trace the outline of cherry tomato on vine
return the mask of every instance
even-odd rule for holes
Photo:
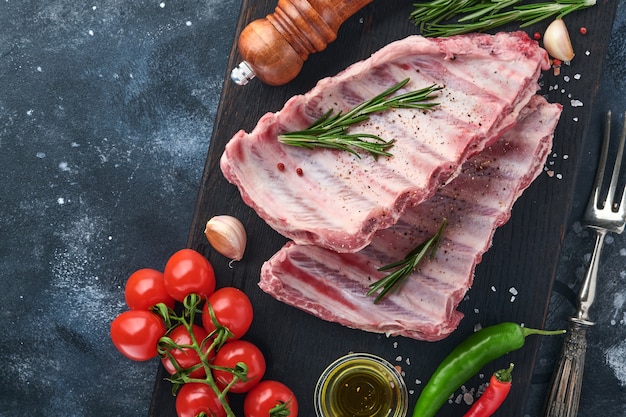
[[[244,402],[244,417],[263,417],[282,416],[297,417],[298,413],[298,402],[292,390],[282,383],[277,381],[269,380],[265,380],[253,387],[246,395]]]
[[[201,364],[201,360],[196,350],[191,347],[174,348],[167,350],[173,359],[180,368],[189,369],[197,365]],[[192,345],[192,339],[189,332],[186,327],[182,325],[178,325],[171,330],[168,335],[172,342],[179,346]],[[192,332],[199,347],[208,334],[200,325],[192,325]],[[165,355],[160,359],[163,365],[170,375],[172,375],[177,372],[176,368],[169,356]],[[206,374],[204,367],[200,367],[189,373],[189,376],[196,378],[205,376]],[[210,341],[204,345],[203,352],[206,352],[210,346]]]
[[[225,287],[217,290],[209,297],[203,308],[202,321],[203,326],[208,333],[213,332],[216,328],[209,313],[208,304],[210,304],[217,320],[221,325],[228,328],[233,335],[232,340],[239,339],[248,331],[253,319],[253,309],[249,297],[242,291],[233,287]]]
[[[184,383],[176,395],[176,404],[175,406],[178,417],[195,417],[203,411],[207,416],[226,417],[226,412],[223,407],[213,389],[206,384],[202,383]]]
[[[163,303],[170,308],[174,308],[175,300],[169,295],[165,289],[163,273],[154,269],[144,268],[136,271],[129,276],[125,286],[125,297],[126,303],[130,309],[147,310],[159,303]]]
[[[246,381],[240,380],[235,382],[228,392],[239,393],[243,393],[248,391],[260,382],[266,370],[266,362],[262,353],[259,348],[250,342],[242,340],[235,340],[226,343],[218,350],[213,363],[216,366],[228,368],[235,368],[238,362],[244,362],[248,369]],[[214,369],[213,374],[215,381],[221,389],[228,385],[234,378],[233,374],[229,371]]]
[[[144,361],[157,356],[157,344],[159,340],[166,332],[166,327],[162,319],[157,315],[149,311],[143,310],[130,310],[122,313],[115,318],[111,324],[110,333],[112,341],[118,351],[128,358],[137,361]]]
[[[216,285],[214,271],[212,266],[206,258],[196,251],[191,249],[182,249],[173,254],[167,261],[164,272],[164,282],[166,291],[176,300],[182,302],[187,295],[194,293],[204,298],[209,297],[214,291]]]

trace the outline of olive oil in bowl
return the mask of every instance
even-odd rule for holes
[[[318,417],[402,417],[406,415],[408,405],[407,400],[408,396],[405,383],[396,369],[384,359],[367,353],[353,353],[340,358],[331,364],[322,374],[317,384],[315,394],[315,409]]]

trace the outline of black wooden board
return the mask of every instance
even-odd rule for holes
[[[561,102],[565,108],[555,136],[555,144],[547,165],[548,172],[542,174],[516,203],[510,221],[497,230],[492,246],[477,268],[473,287],[459,307],[465,316],[458,329],[444,341],[431,343],[367,333],[326,322],[278,302],[257,288],[260,265],[281,247],[286,240],[271,229],[243,203],[237,190],[224,179],[219,168],[219,159],[228,140],[241,128],[249,132],[264,113],[279,110],[290,96],[310,90],[320,78],[333,75],[356,61],[363,59],[390,42],[420,32],[408,19],[413,3],[405,0],[378,0],[367,6],[352,17],[340,28],[338,39],[325,50],[311,56],[298,77],[286,86],[270,87],[255,79],[245,87],[234,85],[226,74],[220,103],[187,245],[206,255],[215,268],[219,286],[236,286],[249,294],[255,309],[255,320],[246,338],[259,346],[265,353],[268,365],[266,377],[282,381],[291,387],[299,399],[301,416],[313,417],[313,390],[318,377],[327,364],[348,352],[361,351],[377,354],[402,367],[410,394],[410,410],[424,385],[441,359],[478,326],[486,326],[504,321],[518,322],[530,327],[543,327],[559,255],[570,214],[577,166],[596,162],[584,160],[581,144],[587,129],[617,4],[615,0],[601,0],[592,8],[570,15],[566,19],[577,55],[570,65],[563,66],[559,75],[549,70],[542,77],[543,92],[551,102]],[[514,390],[497,415],[522,417],[539,342],[539,337],[530,337],[523,348],[491,364],[466,384],[467,391],[475,390],[488,379],[491,372],[512,362],[516,362]],[[230,214],[242,220],[248,232],[248,246],[243,260],[229,267],[228,260],[211,250],[203,233],[205,222],[216,214]],[[157,373],[155,388],[149,413],[150,417],[175,417],[174,402],[164,370],[160,368]],[[236,31],[237,36],[245,25],[272,12],[276,2],[244,0]],[[440,410],[439,416],[461,416],[469,407],[463,402],[452,401]],[[240,60],[235,41],[229,61],[229,68],[236,66]],[[232,396],[231,401],[237,414],[241,417],[242,396]],[[543,32],[546,22],[525,29],[528,33]],[[588,29],[585,36],[579,32],[580,26]],[[516,30],[513,25],[502,30]]]

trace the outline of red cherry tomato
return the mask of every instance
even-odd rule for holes
[[[218,351],[213,362],[215,366],[230,368],[235,368],[238,362],[244,362],[248,369],[246,381],[240,380],[235,382],[228,392],[237,393],[243,393],[248,391],[253,387],[260,382],[266,370],[266,364],[265,359],[260,349],[250,342],[242,340],[234,340],[223,345]],[[221,389],[227,386],[234,378],[233,374],[227,371],[214,369],[213,374],[215,381]]]
[[[264,380],[252,388],[246,395],[244,402],[244,417],[268,417],[274,415],[297,417],[298,413],[298,402],[293,392],[285,385],[280,382],[271,380]],[[271,409],[279,408],[286,411],[282,413],[270,414]]]
[[[201,360],[196,351],[191,347],[185,347],[181,348],[172,348],[169,352],[178,366],[184,369],[189,369],[201,363]],[[167,336],[178,346],[192,345],[192,339],[186,327],[182,325],[178,325],[171,330]],[[200,326],[196,325],[192,325],[192,331],[197,342],[200,346],[204,338],[209,334]],[[161,358],[162,363],[166,370],[172,375],[177,372],[176,369],[169,356],[166,355]],[[189,373],[189,376],[196,378],[202,377],[206,375],[205,369],[201,367]],[[206,352],[210,346],[210,341],[204,345],[203,351]]]
[[[166,332],[166,327],[162,319],[157,315],[149,311],[143,310],[131,310],[122,313],[114,319],[111,324],[110,333],[112,341],[120,353],[130,359],[138,361],[144,361],[157,356],[157,344],[159,340]]]
[[[253,309],[250,300],[246,294],[237,288],[229,287],[224,287],[214,292],[208,299],[208,303],[205,303],[203,310],[202,323],[205,330],[209,333],[213,332],[216,328],[209,313],[208,304],[210,304],[217,320],[221,325],[228,328],[233,335],[233,339],[239,339],[248,331],[253,319]]]
[[[146,268],[138,270],[131,274],[126,283],[125,288],[125,300],[130,309],[147,310],[159,303],[163,303],[170,308],[174,308],[175,300],[166,292],[164,282],[163,273],[153,269]]]
[[[208,298],[214,291],[216,286],[214,271],[212,266],[206,258],[196,251],[189,249],[182,249],[173,254],[169,259],[166,264],[164,272],[164,282],[166,291],[176,300],[182,302],[187,295],[194,293],[204,298]]]
[[[195,417],[202,412],[209,416],[222,417],[226,417],[227,414],[214,391],[207,384],[201,383],[186,383],[181,387],[176,396],[176,404],[175,406],[178,417]]]

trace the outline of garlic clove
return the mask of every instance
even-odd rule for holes
[[[245,250],[247,238],[244,226],[237,218],[226,215],[219,215],[211,218],[207,223],[205,229],[205,235],[210,244],[216,251],[232,260],[238,261],[242,259]]]
[[[544,47],[551,56],[564,62],[570,62],[575,56],[568,31],[563,19],[555,19],[545,30],[543,41]]]

